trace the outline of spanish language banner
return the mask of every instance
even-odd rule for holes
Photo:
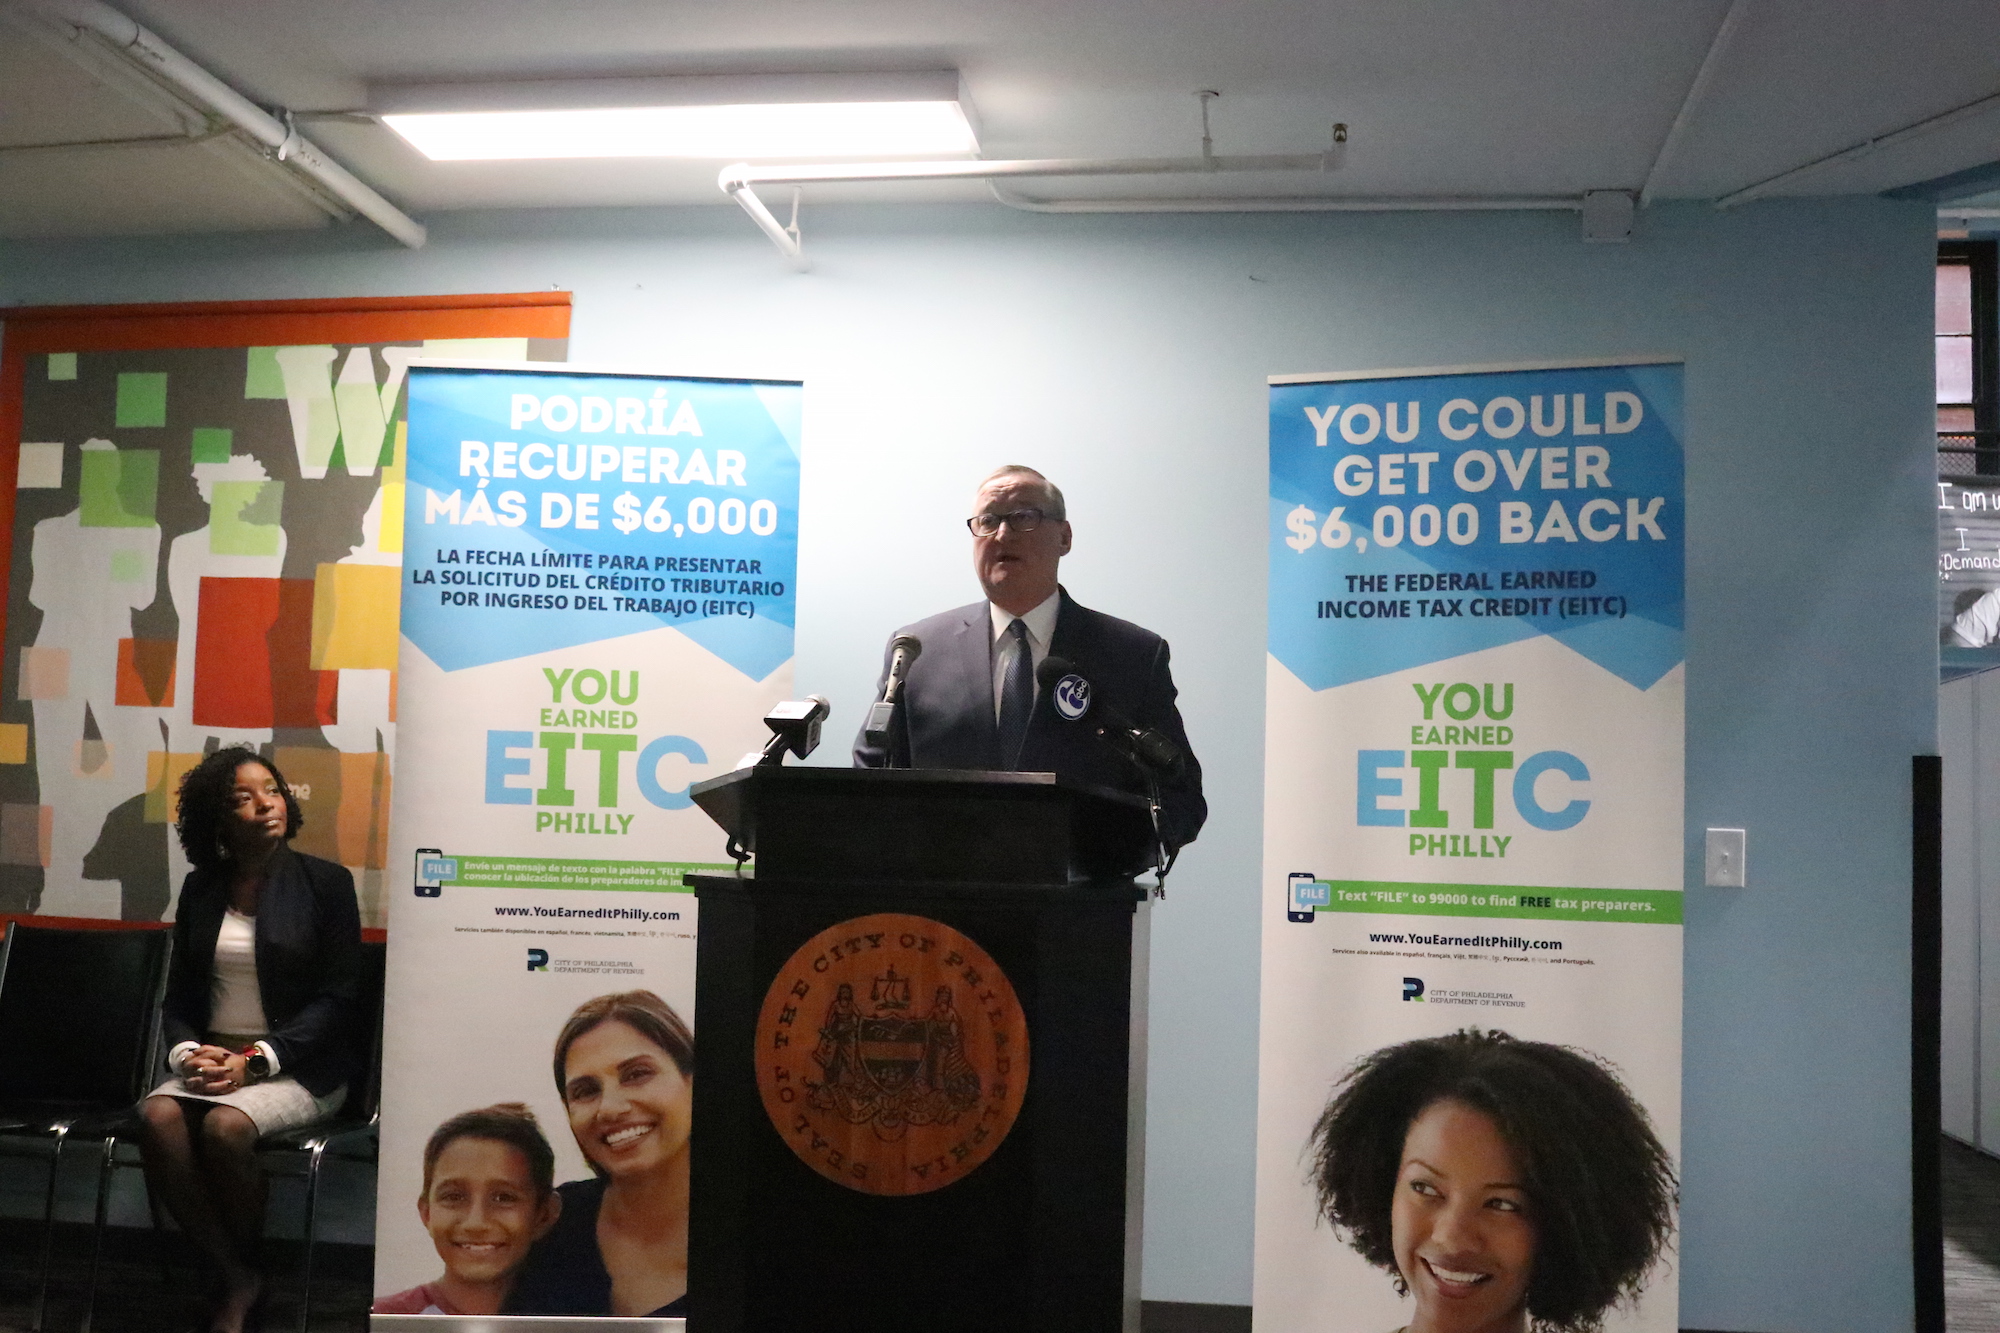
[[[1683,845],[1683,432],[1680,364],[1601,364],[1274,378],[1270,395],[1269,624],[1255,1320],[1259,1332],[1378,1333],[1404,1326],[1507,1326],[1523,1307],[1538,1326],[1670,1331],[1678,1326],[1673,1244],[1679,1131]]]
[[[723,836],[689,799],[691,783],[726,771],[764,739],[763,715],[791,691],[801,385],[415,362],[410,371],[399,706],[402,751],[394,803],[391,910],[375,1285],[381,1313],[677,1315],[684,1311],[696,912],[682,873],[725,866]]]

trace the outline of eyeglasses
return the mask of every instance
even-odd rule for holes
[[[1023,533],[1035,531],[1047,517],[1041,509],[1030,507],[1003,514],[993,513],[981,513],[966,520],[968,529],[977,536],[988,537],[995,535],[1003,523],[1016,532]]]

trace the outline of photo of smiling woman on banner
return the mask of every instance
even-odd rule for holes
[[[560,1217],[529,1254],[508,1306],[509,1314],[686,1317],[690,1134],[694,1062],[692,1031],[672,1008],[651,991],[634,990],[595,997],[576,1008],[555,1044],[553,1072],[575,1140],[594,1176],[559,1185]]]
[[[1313,1177],[1322,1213],[1362,1258],[1394,1275],[1396,1289],[1415,1303],[1404,1333],[1526,1333],[1529,1328],[1577,1333],[1596,1331],[1614,1305],[1635,1303],[1671,1235],[1677,1187],[1673,1169],[1643,1110],[1607,1065],[1582,1051],[1470,1028],[1453,1034],[1395,1044],[1364,1057],[1343,1078],[1312,1133]]]

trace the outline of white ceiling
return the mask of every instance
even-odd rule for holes
[[[1333,174],[1035,184],[1038,195],[1113,193],[1570,195],[1641,187],[1723,19],[1729,0],[1080,0],[588,0],[113,0],[253,100],[302,112],[366,110],[370,84],[563,76],[957,68],[963,72],[990,157],[1188,155],[1198,148],[1197,88],[1215,88],[1218,153],[1316,153],[1336,119],[1353,127],[1346,165]],[[1739,21],[1656,189],[1657,198],[1713,198],[2000,91],[2000,3],[1980,0],[1740,0]],[[278,169],[231,137],[174,146],[8,151],[6,146],[182,132],[170,103],[116,65],[16,21],[0,24],[0,237],[316,226],[327,214]],[[326,150],[417,217],[455,208],[725,202],[713,183],[718,162],[429,163],[374,123],[304,119],[301,126]],[[1787,183],[1779,194],[1870,193],[2000,161],[2000,105],[1943,129]],[[811,197],[911,197],[908,186],[814,187]],[[983,197],[979,186],[924,186],[927,197]]]

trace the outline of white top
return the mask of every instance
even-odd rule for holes
[[[255,918],[238,913],[232,908],[227,908],[218,932],[211,982],[210,1031],[250,1036],[269,1032],[269,1024],[263,1010],[256,970]],[[177,1044],[168,1055],[169,1068],[185,1079],[188,1061],[201,1043],[189,1041]],[[276,1076],[281,1066],[275,1049],[267,1040],[254,1044],[266,1056],[271,1076]]]
[[[256,967],[255,918],[238,913],[232,906],[226,911],[217,936],[211,984],[210,1025],[211,1031],[249,1036],[262,1035],[270,1029],[262,1005]]]
[[[1008,629],[1016,617],[989,601],[993,638],[992,666],[995,721],[999,721],[1007,674],[1017,650]],[[1019,618],[1024,621],[1031,655],[1030,670],[1037,669],[1048,654],[1060,607],[1059,590]],[[1039,697],[1039,681],[1034,686]]]

